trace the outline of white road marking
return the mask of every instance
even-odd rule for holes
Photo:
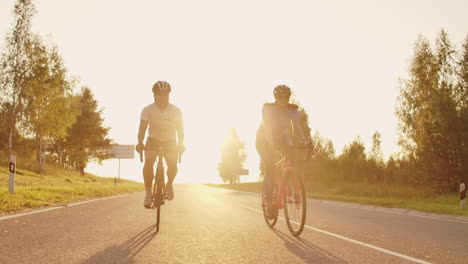
[[[343,204],[346,202],[343,202],[315,199],[311,198],[307,198],[308,202],[310,200],[316,202],[327,205],[358,209],[378,212],[385,213],[401,215],[408,216],[424,218],[443,221],[453,222],[457,223],[468,224],[467,221],[437,217],[435,213],[434,216],[426,215],[414,214],[417,213],[423,213],[425,212],[408,209],[409,212],[402,213],[400,212],[394,212],[390,211],[390,208],[375,206],[376,208],[367,207],[367,205],[360,204],[356,203],[350,203],[350,205]],[[254,196],[260,197],[260,194],[256,192],[250,192],[233,190],[220,188],[212,187],[207,186],[207,188],[211,188],[216,189],[223,191],[239,192],[248,194]],[[416,213],[410,213],[414,211]]]
[[[435,216],[423,215],[415,214],[410,212],[414,210],[408,209],[409,212],[401,213],[402,212],[393,212],[389,210],[393,208],[389,208],[381,207],[376,208],[366,207],[367,205],[356,204],[351,205],[339,204],[339,202],[330,201],[324,200],[313,199],[309,199],[307,200],[312,200],[318,202],[322,204],[342,207],[359,209],[378,212],[393,214],[409,216],[416,217],[425,218],[443,221],[453,222],[465,224],[468,224],[468,222],[467,221],[452,219],[443,218]],[[423,213],[425,212],[419,211],[413,211],[419,213]]]
[[[389,250],[370,244],[356,240],[343,236],[330,232],[317,228],[307,225],[304,226],[304,227],[327,235],[347,241],[356,244],[373,249],[378,251],[398,257],[415,262],[415,263],[426,264],[432,264],[432,263],[419,259],[415,258],[396,252]],[[263,214],[263,212],[264,211],[253,208],[248,207],[241,205],[238,206]],[[286,219],[282,217],[278,216],[278,218],[284,221],[286,221]]]
[[[73,206],[89,203],[103,200],[116,198],[128,195],[129,194],[122,194],[124,195],[113,196],[90,200],[79,202],[74,203],[62,206],[54,207],[43,209],[22,213],[0,217],[0,221],[23,216],[28,215],[40,213],[54,210]]]

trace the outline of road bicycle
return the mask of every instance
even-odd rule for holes
[[[156,211],[156,232],[159,232],[160,219],[161,211],[162,210],[161,206],[164,205],[167,199],[165,189],[166,188],[165,181],[165,170],[163,162],[164,156],[167,150],[163,146],[159,146],[156,150],[156,157],[157,165],[155,175],[153,179],[152,204],[150,208]],[[181,163],[181,152],[178,152],[178,162]],[[140,161],[143,162],[142,156],[140,153]]]
[[[262,206],[264,218],[269,227],[274,227],[277,221],[279,210],[284,208],[284,214],[289,231],[295,236],[299,236],[302,232],[305,224],[307,203],[305,187],[302,179],[294,170],[292,157],[288,155],[283,155],[282,159],[275,164],[275,175],[271,205],[274,208],[272,214],[267,214],[268,206],[266,198],[266,191],[264,187],[262,187]],[[305,146],[292,146],[293,149],[307,149],[307,153],[304,160],[308,160],[312,149]]]

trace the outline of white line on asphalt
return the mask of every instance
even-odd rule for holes
[[[395,212],[389,210],[393,208],[380,207],[376,206],[376,208],[367,208],[366,205],[355,203],[350,203],[350,205],[343,204],[346,202],[339,202],[309,198],[306,200],[310,200],[326,205],[336,206],[348,208],[353,208],[371,211],[385,213],[407,216],[417,217],[430,219],[444,221],[453,222],[457,223],[468,224],[468,222],[463,220],[449,219],[435,216],[425,215],[419,215],[421,214]],[[244,193],[260,197],[260,193],[252,192],[240,191],[227,189],[217,188],[220,190]],[[423,213],[425,212],[419,211],[414,211],[416,213]],[[207,186],[207,188],[215,188],[211,187]],[[413,211],[413,210],[408,209],[408,211]]]
[[[40,213],[54,210],[73,206],[89,203],[97,201],[109,199],[116,198],[128,195],[129,194],[124,194],[122,195],[107,197],[96,199],[84,201],[61,206],[42,209],[24,213],[22,213],[11,215],[0,217],[0,221],[23,216],[28,215]]]
[[[129,194],[124,194],[122,195],[113,196],[101,198],[91,200],[81,201],[83,202],[78,202],[66,205],[65,206],[65,207],[69,207],[79,205],[88,203],[102,200],[110,199],[126,196]]]
[[[367,208],[366,205],[356,204],[355,205],[357,206],[351,205],[339,204],[339,202],[330,202],[325,200],[311,199],[323,204],[348,208],[352,208],[365,210],[379,212],[393,214],[416,217],[432,219],[436,220],[453,222],[465,224],[468,224],[468,222],[462,220],[448,219],[440,217],[426,215],[422,215],[410,213],[407,212],[405,213],[388,211],[393,208],[386,208],[382,207],[374,208],[371,207]],[[415,211],[413,212],[419,213],[423,213],[425,212]],[[408,209],[408,211],[413,211],[409,209]]]
[[[385,253],[421,264],[432,264],[432,263],[422,260],[415,258],[399,253],[382,248],[366,243],[359,241],[346,237],[333,233],[317,228],[307,225],[304,226],[304,227],[324,234],[344,240],[353,243],[373,249],[381,252]],[[238,206],[257,212],[262,213],[262,215],[264,211],[240,205]],[[280,220],[286,221],[285,218],[279,216]]]

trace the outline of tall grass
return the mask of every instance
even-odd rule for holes
[[[327,183],[320,182],[308,183],[307,193],[308,197],[319,199],[341,201],[396,208],[400,208],[411,209],[429,212],[438,213],[468,216],[468,210],[461,210],[459,206],[459,193],[438,194],[438,192],[430,187],[417,187],[400,184],[355,183],[351,182]],[[230,185],[228,184],[210,184],[209,186],[249,192],[261,192],[262,187],[262,182],[253,182],[249,183],[243,183]]]
[[[44,174],[39,174],[26,170],[18,169],[15,179],[15,193],[11,195],[8,191],[9,172],[7,167],[0,166],[0,198],[0,214],[10,213],[32,208],[62,205],[67,203],[95,198],[108,196],[143,190],[143,184],[131,181],[121,180],[115,187],[113,178],[103,178],[88,174],[81,176],[78,172],[55,168],[47,170]]]

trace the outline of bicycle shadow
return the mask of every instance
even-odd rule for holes
[[[349,263],[342,259],[331,254],[325,250],[315,245],[309,241],[303,238],[299,237],[294,237],[281,231],[276,229],[271,229],[275,234],[284,241],[285,245],[289,250],[291,252],[302,259],[306,263],[318,263],[334,264],[338,264]]]
[[[133,259],[157,234],[155,231],[155,225],[152,225],[129,239],[120,245],[115,245],[108,248],[92,256],[88,259],[80,263],[83,264],[87,264],[110,263],[126,263],[128,264],[135,263]]]

